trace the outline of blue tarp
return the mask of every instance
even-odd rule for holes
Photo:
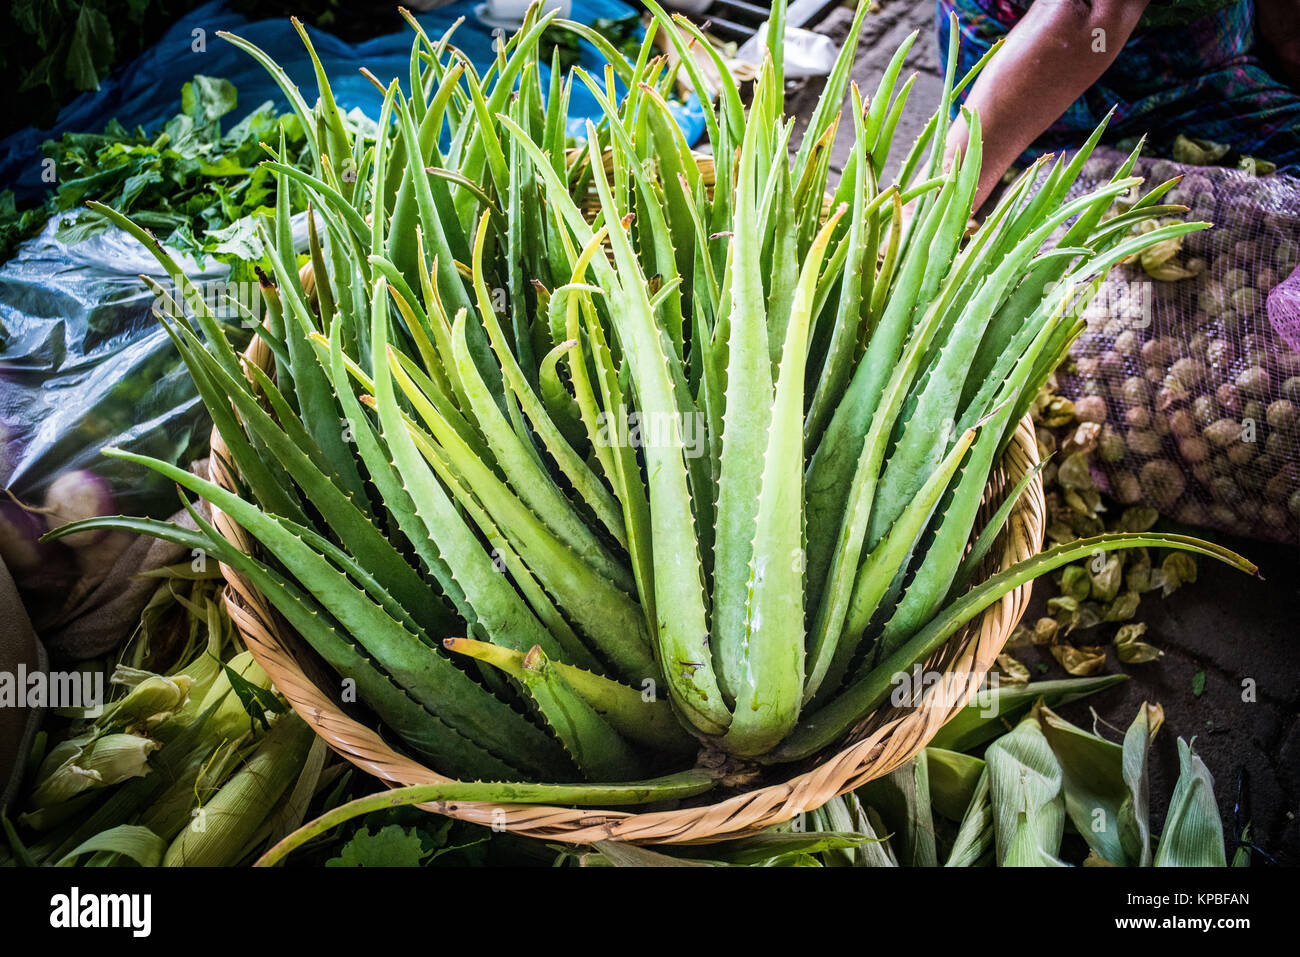
[[[40,180],[40,144],[67,131],[97,132],[113,117],[130,129],[138,125],[152,132],[180,110],[180,87],[197,73],[229,79],[238,89],[239,106],[230,117],[231,125],[269,99],[285,110],[288,104],[270,76],[254,59],[216,35],[219,30],[231,31],[259,46],[281,65],[302,90],[309,104],[316,102],[316,87],[312,67],[300,38],[287,19],[251,20],[229,9],[224,0],[216,0],[199,7],[175,23],[155,45],[102,81],[99,91],[83,94],[63,109],[52,130],[23,129],[0,142],[0,187],[13,188],[20,205],[38,200],[46,187]],[[345,111],[358,108],[372,118],[377,117],[381,96],[359,70],[364,66],[384,81],[400,76],[407,86],[412,35],[405,25],[401,31],[352,44],[310,27],[310,37],[329,76],[336,100]],[[462,0],[417,16],[430,36],[438,37],[459,17],[465,17],[452,42],[482,71],[494,60],[492,28],[476,18],[474,0]],[[589,23],[599,18],[620,18],[634,11],[619,0],[573,0],[568,19]],[[580,133],[584,119],[601,115],[599,107],[583,84],[574,83],[570,107],[570,132]],[[696,101],[678,110],[678,120],[691,143],[703,133],[703,115]],[[583,41],[581,65],[599,75],[605,61],[595,49]],[[543,66],[543,89],[549,71]]]

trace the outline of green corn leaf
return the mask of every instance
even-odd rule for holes
[[[1065,802],[1062,792],[1062,769],[1040,726],[1036,715],[1031,714],[1022,720],[1012,732],[996,740],[986,751],[997,859],[1001,866],[1042,866],[1058,860],[1066,816]]]
[[[1128,859],[1122,840],[1121,809],[1128,792],[1122,773],[1122,747],[1078,728],[1041,706],[1038,710],[1042,730],[1063,771],[1063,796],[1070,821],[1095,853],[1117,867],[1137,863]]]
[[[981,865],[992,853],[994,842],[994,824],[988,771],[985,767],[980,773],[966,810],[961,819],[958,831],[945,864],[946,867],[967,867]]]
[[[1147,867],[1152,865],[1152,842],[1149,818],[1150,802],[1150,782],[1148,768],[1148,758],[1151,745],[1163,721],[1163,712],[1158,705],[1154,706],[1144,702],[1125,735],[1122,748],[1122,774],[1128,789],[1128,799],[1121,809],[1121,833],[1127,855],[1137,866]]]
[[[1226,855],[1222,827],[1210,772],[1189,742],[1179,737],[1178,742],[1180,773],[1169,807],[1154,859],[1155,867],[1226,867]]]

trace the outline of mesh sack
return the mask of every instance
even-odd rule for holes
[[[1190,207],[1187,218],[1210,221],[1214,227],[1153,248],[1142,260],[1119,265],[1084,311],[1088,323],[1059,374],[1061,393],[1074,401],[1080,420],[1101,427],[1094,461],[1106,490],[1122,504],[1146,503],[1174,520],[1243,536],[1300,543],[1300,263],[1300,180],[1282,175],[1259,177],[1237,170],[1188,166],[1165,160],[1139,159],[1133,175],[1144,176],[1147,188],[1177,176],[1184,177],[1161,201]],[[1109,181],[1127,156],[1102,147],[1088,160],[1074,189],[1074,196]]]

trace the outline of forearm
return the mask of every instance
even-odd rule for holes
[[[977,78],[965,105],[978,114],[982,130],[983,163],[974,207],[978,208],[1016,158],[1110,67],[1136,26],[1148,0],[1037,0],[1009,33],[1003,47]],[[946,161],[959,149],[965,150],[970,133],[963,117],[955,121],[946,142]]]

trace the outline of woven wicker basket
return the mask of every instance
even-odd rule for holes
[[[918,707],[883,708],[859,725],[841,751],[822,755],[816,765],[781,782],[754,788],[713,803],[642,812],[538,806],[438,802],[421,806],[428,810],[538,838],[579,843],[610,840],[644,843],[688,843],[740,838],[786,821],[868,781],[888,773],[913,757],[973,695],[1029,603],[1030,584],[1012,591],[956,635],[927,664],[927,669],[942,670],[950,680],[929,685]],[[399,752],[376,730],[345,714],[337,702],[320,688],[335,684],[308,647],[245,577],[222,565],[228,583],[224,601],[249,650],[297,712],[340,755],[363,770],[395,786],[439,783],[449,780]],[[1041,545],[1046,507],[1041,482],[1036,476],[1025,491],[980,571],[986,576],[1037,553]],[[989,483],[979,524],[997,507],[1004,493],[1039,462],[1033,427],[1027,418],[1020,423]],[[212,433],[211,480],[229,489],[235,489],[224,441],[216,430]],[[214,527],[239,549],[251,554],[256,546],[245,531],[214,508]],[[262,339],[255,338],[244,360],[268,369],[271,357]]]

